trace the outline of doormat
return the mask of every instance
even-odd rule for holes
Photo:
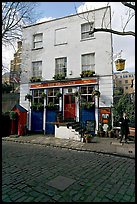
[[[62,176],[57,176],[57,177],[53,179],[46,183],[48,185],[53,187],[62,191],[64,190],[69,186],[75,182],[75,181],[76,180],[72,179]]]

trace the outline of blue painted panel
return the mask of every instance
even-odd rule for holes
[[[85,128],[87,121],[91,121],[95,122],[95,109],[94,108],[90,109],[83,109],[85,108],[81,109],[80,114],[80,120],[83,124]],[[95,133],[95,129],[93,132],[90,133],[94,134]]]
[[[50,122],[55,122],[56,121],[56,117],[57,113],[55,111],[51,110],[48,110],[47,108],[46,115],[46,134],[55,134],[55,125],[54,124],[50,124]]]
[[[32,111],[31,118],[31,130],[34,132],[39,132],[43,131],[43,111]]]

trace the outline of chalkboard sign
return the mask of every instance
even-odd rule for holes
[[[95,125],[95,121],[91,120],[87,120],[86,123],[86,130],[89,131],[94,131]]]

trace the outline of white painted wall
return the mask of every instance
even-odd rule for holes
[[[95,33],[93,38],[89,40],[81,40],[81,24],[86,23],[85,19],[80,18],[78,15],[74,15],[66,17],[57,19],[24,28],[23,33],[23,37],[22,72],[21,83],[28,83],[30,77],[32,72],[32,61],[38,61],[42,60],[42,76],[43,80],[52,80],[55,73],[55,58],[63,57],[67,57],[67,78],[71,78],[80,77],[81,69],[81,55],[88,53],[95,53],[95,71],[97,75],[102,76],[106,75],[110,75],[106,81],[106,77],[100,77],[99,82],[99,88],[101,92],[100,106],[104,106],[102,100],[105,101],[105,105],[110,106],[112,101],[112,97],[113,93],[112,88],[112,58],[111,60],[112,52],[112,37],[110,33],[100,32],[102,33]],[[95,26],[98,27],[102,24],[102,17],[106,9],[99,9],[89,13],[89,19],[95,21]],[[55,45],[55,30],[62,28],[66,28],[66,38],[63,38],[66,40],[66,44],[60,45]],[[33,35],[37,33],[43,33],[43,49],[32,50]],[[21,89],[21,106],[26,104],[22,98],[26,90],[26,94],[28,93],[28,89]],[[110,21],[110,12],[108,8],[106,15],[106,21],[105,19],[106,26]],[[68,75],[70,71],[72,71],[72,75]],[[84,15],[81,13],[81,17]],[[85,13],[86,17],[88,15]]]

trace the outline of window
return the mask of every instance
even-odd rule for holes
[[[40,77],[41,79],[42,75],[42,61],[35,61],[37,62],[32,62],[32,69],[33,75],[32,73],[33,77]]]
[[[42,48],[43,36],[43,35],[44,34],[41,33],[33,35],[33,48],[35,49]]]
[[[82,55],[82,71],[89,70],[95,71],[95,55],[93,52],[92,54],[88,54]]]
[[[67,42],[67,28],[66,27],[64,28],[56,29],[55,32],[55,45],[57,45],[66,44]]]
[[[32,102],[36,104],[39,103],[40,103],[44,104],[44,100],[41,96],[41,92],[42,93],[45,91],[42,89],[37,90],[39,89],[35,90],[32,90],[32,95],[33,97]]]
[[[94,34],[92,34],[91,36],[90,31],[93,30],[94,23],[92,22],[88,23],[86,23],[81,25],[81,39],[87,39],[93,37],[94,37]]]
[[[94,102],[94,98],[92,94],[92,91],[95,89],[91,86],[84,86],[80,88],[81,96],[81,100],[82,104],[84,102]]]
[[[128,83],[128,80],[125,80],[125,83]]]
[[[61,58],[55,59],[55,74],[61,74],[66,76],[67,70],[67,58],[65,57],[63,58]]]
[[[128,88],[129,87],[125,87],[126,91]]]
[[[51,103],[55,104],[59,104],[59,98],[56,97],[56,93],[59,92],[59,88],[54,88],[56,89],[50,88],[52,89],[48,89],[48,102],[47,100],[48,104]]]

